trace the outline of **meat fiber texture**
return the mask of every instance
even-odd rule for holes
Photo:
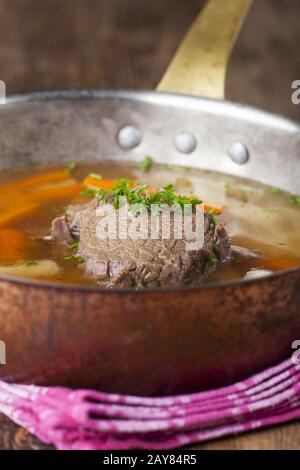
[[[169,287],[192,286],[198,285],[203,280],[222,263],[230,262],[231,256],[231,250],[229,238],[224,226],[216,224],[211,215],[203,213],[201,228],[203,243],[195,249],[187,249],[188,244],[191,240],[185,236],[184,229],[182,239],[177,239],[174,235],[178,221],[172,212],[170,220],[169,239],[164,239],[165,219],[160,212],[156,217],[156,222],[159,226],[155,240],[149,236],[150,218],[150,212],[148,216],[149,220],[146,228],[140,228],[140,238],[136,239],[129,236],[112,238],[99,238],[97,228],[99,221],[95,211],[102,205],[101,198],[97,197],[85,205],[70,206],[65,215],[54,220],[52,224],[52,234],[55,241],[59,243],[70,243],[80,239],[79,247],[76,254],[82,258],[86,276],[94,279],[101,285],[107,287],[131,287],[135,288],[152,287]],[[187,218],[184,223],[190,223],[195,231],[195,209]],[[120,209],[116,209],[116,219],[118,219]],[[132,213],[131,218],[137,217]]]

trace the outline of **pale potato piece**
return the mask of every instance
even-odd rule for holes
[[[60,273],[61,269],[57,263],[51,260],[40,260],[35,262],[35,264],[29,265],[24,262],[20,263],[10,266],[0,266],[0,274],[3,275],[20,277],[31,278],[54,278]]]

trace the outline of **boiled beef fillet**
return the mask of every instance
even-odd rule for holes
[[[171,225],[171,239],[163,240],[160,231],[158,239],[151,238],[134,240],[128,237],[124,239],[98,239],[96,230],[97,218],[94,212],[101,203],[101,199],[99,196],[86,205],[69,206],[64,216],[56,218],[52,224],[52,235],[55,242],[65,245],[80,240],[79,247],[76,254],[82,258],[84,262],[82,266],[87,277],[94,278],[101,285],[108,287],[176,287],[188,285],[193,286],[197,285],[222,263],[230,262],[231,256],[231,248],[229,238],[223,225],[216,225],[212,217],[208,214],[204,214],[204,243],[201,249],[187,251],[185,239],[172,239],[172,221]]]

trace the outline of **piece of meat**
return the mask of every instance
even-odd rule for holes
[[[56,218],[55,218],[52,223],[51,230],[52,237],[57,241],[62,244],[68,244],[73,243],[74,239],[71,233],[68,225],[65,216],[61,216]]]
[[[177,239],[173,236],[175,223],[174,217],[171,218],[171,239],[163,239],[162,234],[162,225],[159,230],[158,239],[145,238],[135,240],[129,237],[125,239],[115,238],[98,239],[97,234],[97,223],[96,210],[101,204],[101,198],[94,198],[89,204],[81,206],[70,206],[66,212],[64,219],[68,230],[59,231],[59,238],[54,231],[52,236],[60,242],[69,239],[81,239],[77,255],[84,259],[83,267],[87,276],[96,279],[100,285],[111,287],[115,286],[124,287],[165,287],[172,286],[197,285],[213,271],[220,262],[229,262],[231,258],[231,249],[228,236],[224,226],[216,226],[211,215],[204,214],[204,242],[202,248],[190,250],[186,249],[187,240],[183,234],[183,239]],[[191,216],[191,222],[195,228],[195,212]],[[162,218],[161,214],[156,217]]]

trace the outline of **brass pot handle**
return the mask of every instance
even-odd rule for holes
[[[157,91],[180,93],[219,99],[224,99],[225,89],[225,82],[227,65],[233,45],[239,33],[247,13],[253,0],[208,0],[207,4],[192,25],[157,87]]]

